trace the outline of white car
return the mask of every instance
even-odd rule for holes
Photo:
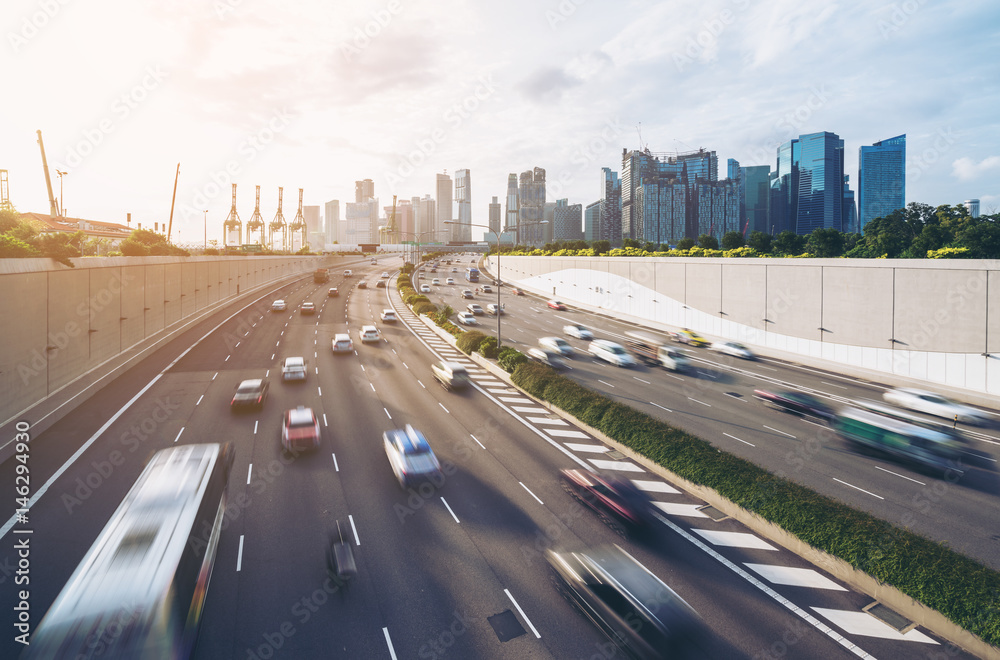
[[[564,339],[560,337],[542,337],[538,342],[540,347],[556,353],[564,357],[573,357],[575,353],[574,348]]]
[[[380,278],[384,279],[389,278],[389,273],[387,272],[382,272],[380,276]]]
[[[295,380],[304,380],[308,377],[304,358],[300,357],[286,357],[282,364],[282,381]]]
[[[439,278],[433,278],[432,281],[432,285],[439,286],[440,286],[441,283]]]
[[[590,344],[589,349],[591,354],[595,359],[599,359],[610,363],[620,367],[630,367],[634,365],[635,361],[631,354],[626,351],[624,347],[614,342],[606,340],[593,340]]]
[[[446,284],[449,285],[454,285],[455,283],[455,279],[450,277],[446,279]]]
[[[385,309],[381,311],[380,317],[383,322],[392,323],[396,322],[397,318],[393,309]]]
[[[353,343],[349,335],[345,333],[337,333],[332,340],[332,349],[333,353],[340,353],[353,352],[354,348]]]
[[[594,338],[593,332],[584,326],[577,324],[563,326],[563,332],[568,335],[575,338],[588,341]]]
[[[278,299],[273,302],[271,307],[271,311],[285,311],[287,308],[286,302],[282,299]]]
[[[477,303],[472,303],[467,306],[467,311],[475,315],[482,315],[484,312],[483,308]]]
[[[457,319],[461,324],[468,325],[478,325],[478,322],[473,314],[469,312],[459,312],[457,315]]]
[[[755,354],[747,347],[737,342],[728,341],[726,342],[716,342],[711,345],[711,350],[716,351],[728,356],[751,360],[755,359]]]
[[[534,347],[527,350],[527,356],[531,359],[556,369],[561,369],[567,366],[558,353],[550,350]]]
[[[909,388],[897,388],[883,393],[883,399],[887,402],[903,408],[953,420],[957,417],[957,422],[976,425],[985,425],[989,423],[990,417],[980,410],[957,402],[932,392]]]
[[[343,272],[343,276],[346,277],[351,277],[353,274],[352,270],[348,269]]]
[[[425,284],[421,284],[420,287],[420,292],[423,293],[430,293],[431,289],[429,285]]]
[[[378,342],[380,339],[379,333],[377,329],[374,325],[365,325],[361,327],[360,336],[362,343]]]

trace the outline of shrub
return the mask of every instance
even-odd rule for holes
[[[487,337],[483,332],[475,330],[462,333],[456,344],[457,348],[466,354],[470,354],[478,349],[481,344]]]
[[[437,306],[430,302],[419,302],[414,305],[412,309],[417,315],[426,314],[433,316],[437,313]]]
[[[512,347],[505,347],[498,353],[498,365],[509,373],[513,373],[518,365],[527,361],[527,357]]]
[[[484,340],[480,344],[478,350],[479,353],[488,359],[497,359],[498,351],[497,338],[490,336],[486,336]]]
[[[449,319],[453,315],[454,311],[449,305],[445,305],[445,307],[432,315],[432,317],[436,324],[442,327],[447,323],[450,323]]]
[[[425,296],[414,292],[404,296],[404,302],[408,305],[412,307],[419,303],[425,302],[429,302],[429,299]]]

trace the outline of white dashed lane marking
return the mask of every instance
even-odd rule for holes
[[[527,417],[526,419],[531,422],[537,424],[546,424],[558,426],[568,426],[568,424],[565,420],[557,418],[537,417]]]
[[[759,574],[771,583],[790,586],[796,586],[841,591],[848,590],[813,569],[788,567],[782,566],[752,563],[744,563],[744,565]]]
[[[905,633],[901,633],[875,617],[864,612],[850,611],[811,607],[812,610],[849,634],[860,635],[902,641],[909,641],[933,644],[939,643],[928,637],[915,628]]]
[[[689,504],[662,502],[653,502],[654,505],[666,514],[676,516],[702,518],[708,518],[708,516],[699,510],[704,504]]]
[[[601,445],[580,444],[570,443],[565,443],[565,446],[572,451],[587,453],[604,453],[609,451],[608,447]]]
[[[631,480],[639,489],[650,492],[673,494],[679,494],[680,491],[664,482],[644,480]]]
[[[778,551],[776,548],[753,534],[738,532],[730,532],[698,529],[692,528],[692,531],[701,536],[714,545],[721,546],[769,550]]]
[[[553,436],[559,437],[576,438],[589,439],[590,436],[582,432],[569,429],[546,429],[546,433]]]
[[[639,472],[643,472],[643,469],[637,465],[633,463],[625,461],[613,461],[607,460],[589,459],[592,464],[599,469],[613,471]]]

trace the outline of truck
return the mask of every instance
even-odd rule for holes
[[[689,369],[689,363],[686,357],[677,350],[662,344],[659,340],[651,336],[635,332],[626,332],[626,348],[637,359],[648,365],[659,365],[671,371],[683,372]]]
[[[313,277],[314,279],[314,283],[324,283],[329,281],[329,273],[327,268],[317,268],[314,272]]]

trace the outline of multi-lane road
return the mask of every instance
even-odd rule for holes
[[[448,393],[434,382],[429,365],[439,358],[461,358],[454,349],[403,307],[394,288],[374,288],[378,273],[400,267],[399,259],[354,264],[355,277],[318,285],[307,278],[281,287],[246,307],[229,309],[170,343],[32,442],[32,484],[49,486],[32,507],[31,612],[36,624],[154,451],[183,442],[233,442],[237,451],[229,488],[229,506],[195,655],[200,658],[617,658],[606,639],[557,593],[542,554],[546,548],[576,548],[617,542],[693,605],[712,631],[703,651],[710,658],[910,658],[948,649],[950,657],[971,657],[918,628],[898,633],[862,611],[871,600],[838,584],[788,552],[772,546],[731,520],[716,521],[699,512],[699,503],[555,416],[470,362],[475,386],[468,393]],[[804,422],[766,409],[748,395],[768,379],[835,390],[874,387],[774,362],[729,364],[696,350],[700,375],[678,377],[656,369],[623,370],[586,359],[573,360],[570,375],[759,462],[778,461],[795,479],[849,483],[837,497],[875,511],[863,491],[886,498],[876,506],[905,511],[910,492],[938,493],[933,481],[870,457],[856,457]],[[642,542],[622,538],[575,502],[555,478],[561,468],[601,467],[630,477],[658,502],[663,526]],[[445,468],[446,478],[435,487],[403,491],[395,480],[382,448],[381,433],[409,423],[423,431]],[[503,338],[525,348],[570,321],[591,325],[600,337],[616,338],[626,327],[612,320],[544,309],[544,300],[504,296]],[[993,496],[961,482],[949,485],[923,516],[939,535],[973,523],[953,512],[970,510]],[[321,419],[320,450],[292,458],[280,452],[280,414],[298,405],[310,406]],[[358,576],[344,589],[326,580],[325,548],[338,526],[357,558]],[[233,414],[228,407],[234,389],[242,379],[269,377],[270,395],[261,411]],[[302,383],[281,383],[279,364],[288,356],[306,357],[309,377]],[[5,630],[13,630],[13,574],[2,571]],[[462,272],[453,287],[436,287],[430,298],[459,306]],[[356,352],[335,356],[329,347],[334,333],[348,331]],[[363,346],[357,335],[361,325],[375,322],[383,341]],[[0,557],[4,569],[18,564],[8,533]],[[20,650],[11,633],[1,638],[0,655],[13,658]],[[377,316],[386,307],[395,307],[401,321],[382,325]],[[14,483],[10,460],[0,468],[2,483]],[[297,309],[306,300],[316,303],[316,315],[301,315]],[[274,298],[286,299],[288,311],[270,312]],[[329,286],[339,287],[339,297],[327,297]]]

